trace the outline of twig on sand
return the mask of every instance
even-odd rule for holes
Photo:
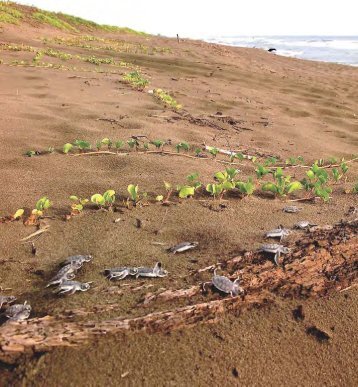
[[[70,79],[80,78],[78,79],[96,79],[96,80],[100,78],[94,77],[87,77],[75,75],[67,77]]]
[[[93,152],[80,153],[72,155],[71,156],[73,157],[84,156],[88,156],[105,155],[111,155],[126,156],[129,154],[127,153],[119,153],[108,151],[97,151]]]
[[[20,240],[22,242],[28,241],[28,240],[45,232],[46,232],[50,231],[48,230],[50,226],[48,225],[45,226],[41,229],[40,229],[26,237]]]
[[[352,284],[352,285],[340,290],[340,292],[344,292],[352,289],[357,287],[358,285],[358,283],[356,283]]]
[[[175,156],[191,158],[192,159],[208,159],[206,158],[201,158],[194,156],[189,155],[182,153],[178,153],[166,151],[147,151],[145,152],[136,152],[139,154],[162,154]]]
[[[288,201],[290,202],[314,202],[317,198],[318,200],[318,197],[312,196],[312,197],[304,198],[292,199]]]
[[[119,120],[112,118],[97,118],[97,121],[104,121],[109,122],[113,124],[114,123],[119,125],[122,126]],[[125,118],[124,116],[123,118]]]

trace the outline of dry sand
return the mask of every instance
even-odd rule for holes
[[[163,193],[163,180],[176,184],[183,183],[189,173],[198,172],[202,181],[211,182],[213,173],[225,168],[215,161],[149,154],[133,154],[126,156],[72,157],[56,153],[29,158],[23,155],[28,150],[46,150],[50,145],[60,150],[63,144],[81,138],[93,143],[105,137],[125,140],[133,135],[145,135],[152,139],[171,139],[174,144],[183,140],[200,147],[203,143],[225,148],[228,137],[232,147],[258,149],[264,153],[279,155],[284,161],[287,157],[302,155],[308,162],[332,156],[349,158],[358,152],[358,68],[286,58],[253,49],[228,48],[196,41],[184,41],[179,44],[174,40],[155,37],[115,36],[132,44],[128,50],[120,53],[102,49],[93,51],[80,47],[43,43],[40,38],[67,34],[22,26],[5,28],[0,34],[1,43],[25,44],[40,48],[51,47],[68,53],[86,56],[113,57],[139,66],[150,81],[150,88],[161,88],[171,92],[190,114],[207,118],[219,111],[241,121],[242,131],[223,123],[224,130],[193,124],[161,105],[150,94],[134,90],[119,81],[128,69],[105,65],[98,66],[75,59],[64,62],[57,58],[45,58],[46,62],[61,63],[69,68],[63,69],[8,65],[14,60],[32,60],[34,52],[10,51],[0,46],[1,139],[0,146],[0,215],[12,214],[18,208],[31,208],[41,196],[47,195],[55,203],[49,214],[50,231],[37,241],[37,255],[32,257],[30,246],[20,244],[18,240],[36,230],[19,222],[0,224],[0,286],[11,289],[20,301],[27,300],[33,307],[32,317],[55,316],[66,310],[116,303],[116,309],[90,318],[99,320],[119,317],[133,317],[190,304],[192,300],[160,304],[148,308],[136,307],[149,291],[154,292],[161,288],[179,289],[197,285],[197,280],[189,272],[235,256],[238,252],[259,247],[263,232],[280,224],[290,226],[303,217],[319,224],[331,224],[342,219],[349,206],[357,205],[357,198],[343,191],[357,181],[357,164],[351,163],[346,186],[338,185],[329,204],[302,204],[302,214],[286,214],[281,211],[285,201],[258,196],[242,200],[231,196],[224,211],[210,210],[211,199],[205,196],[168,207],[152,205],[116,213],[90,211],[65,223],[62,218],[69,210],[69,194],[83,197],[112,188],[125,200],[127,184],[134,183],[152,195]],[[357,348],[357,291],[353,289],[321,299],[284,299],[276,296],[274,305],[241,313],[228,313],[213,325],[202,325],[166,334],[133,333],[102,337],[78,348],[63,348],[17,359],[15,364],[0,363],[0,384],[48,386],[69,385],[253,385],[352,386],[358,383],[354,358]],[[80,272],[79,281],[94,281],[95,287],[88,292],[65,298],[54,297],[44,286],[62,260],[71,254],[91,253],[96,258]],[[152,287],[129,292],[125,286],[108,293],[109,282],[101,275],[103,268],[124,265],[153,265],[158,259],[170,273],[169,277],[151,281]],[[184,240],[199,240],[199,249],[187,254],[170,257],[161,245],[152,245],[153,241],[171,245]],[[330,334],[329,342],[320,342],[306,331],[311,326],[316,326]],[[302,304],[306,318],[297,322],[291,314],[298,304]],[[165,47],[171,49],[149,54],[138,47],[141,42],[149,47]],[[253,174],[252,167],[247,161],[241,168],[243,176]],[[112,124],[98,118],[113,118],[119,122]],[[143,228],[135,228],[137,217],[143,221]],[[296,169],[296,177],[302,177],[302,170]],[[201,280],[210,280],[209,272]],[[123,218],[115,225],[113,219]]]

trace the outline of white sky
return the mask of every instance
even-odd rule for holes
[[[177,1],[167,0],[62,0],[17,0],[18,3],[26,4],[53,11],[59,11],[92,20],[102,24],[125,26],[150,33],[171,36],[178,34],[184,37],[199,37],[245,35],[358,35],[358,0],[248,0],[244,1],[236,0],[183,0]]]

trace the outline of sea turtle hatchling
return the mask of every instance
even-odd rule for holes
[[[292,231],[288,229],[286,229],[281,226],[279,226],[279,228],[268,231],[265,235],[265,238],[279,238],[280,240],[280,241],[292,233]]]
[[[65,281],[71,280],[75,278],[75,273],[82,267],[82,263],[78,262],[73,262],[72,264],[68,264],[60,269],[57,273],[50,281],[47,285],[46,287],[49,287],[55,285],[60,284]]]
[[[302,207],[292,206],[287,206],[283,208],[283,212],[290,213],[296,213],[302,210]]]
[[[15,296],[0,296],[0,310],[2,309],[3,305],[9,305],[14,302],[15,302],[16,298]]]
[[[134,276],[138,273],[138,269],[133,267],[117,267],[119,268],[105,269],[104,273],[109,280],[113,279],[120,280],[121,280],[125,278],[130,275],[130,276]]]
[[[286,254],[290,252],[290,250],[289,248],[279,244],[263,244],[259,250],[257,251],[272,254],[274,254],[274,261],[278,266],[278,260],[281,254]]]
[[[78,263],[82,265],[85,263],[90,262],[93,258],[93,256],[91,255],[75,255],[67,258],[62,264],[62,265],[66,265],[71,264]]]
[[[182,242],[168,249],[168,251],[174,254],[179,253],[181,253],[194,248],[198,246],[199,243],[197,242]]]
[[[317,226],[317,224],[310,223],[309,221],[300,221],[295,224],[294,223],[294,227],[295,229],[299,229],[303,230],[308,228],[311,227]]]
[[[150,278],[159,277],[164,277],[168,275],[168,272],[162,268],[162,266],[160,262],[157,262],[153,268],[140,267],[137,269],[136,278],[141,277],[152,277]]]
[[[31,311],[31,307],[25,300],[24,304],[15,304],[8,307],[5,312],[5,316],[10,320],[8,321],[23,321],[29,318]]]
[[[77,281],[63,281],[59,286],[54,292],[54,293],[59,294],[67,294],[65,293],[73,294],[77,291],[86,291],[90,289],[90,283],[92,282],[85,283],[81,283]]]
[[[232,281],[228,278],[224,276],[218,275],[216,273],[216,268],[214,271],[214,275],[211,282],[214,287],[223,293],[230,294],[233,298],[241,293],[243,293],[243,289],[239,286],[239,278],[238,278],[234,281]]]

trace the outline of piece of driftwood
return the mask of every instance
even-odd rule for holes
[[[19,323],[13,322],[7,323],[0,327],[0,361],[10,362],[23,353],[48,351],[55,347],[79,345],[96,336],[128,331],[164,332],[191,327],[199,323],[210,323],[218,320],[223,314],[233,312],[238,313],[256,306],[263,306],[266,302],[271,302],[277,297],[302,298],[324,296],[336,291],[343,291],[356,286],[358,277],[358,219],[301,234],[297,239],[290,254],[280,259],[279,266],[275,265],[270,257],[258,252],[250,252],[216,264],[221,269],[217,272],[232,279],[241,278],[240,286],[244,287],[245,295],[233,298],[219,294],[213,289],[202,294],[199,290],[200,284],[211,279],[205,272],[210,267],[192,275],[197,284],[188,289],[170,289],[146,296],[147,304],[156,305],[157,302],[169,301],[180,298],[191,303],[187,306],[156,312],[133,318],[120,317],[102,321],[74,321],[66,316],[48,316],[40,318],[34,318]],[[96,310],[115,310],[115,305],[98,305]],[[73,315],[84,315],[92,313],[82,309],[73,311]],[[202,302],[203,296],[208,301]]]
[[[165,289],[160,291],[156,293],[150,293],[146,294],[143,301],[143,305],[147,305],[153,303],[151,302],[160,301],[170,301],[176,299],[185,298],[187,299],[192,297],[196,295],[200,292],[200,286],[192,286],[191,288],[185,289],[171,290],[170,288],[169,290]]]

